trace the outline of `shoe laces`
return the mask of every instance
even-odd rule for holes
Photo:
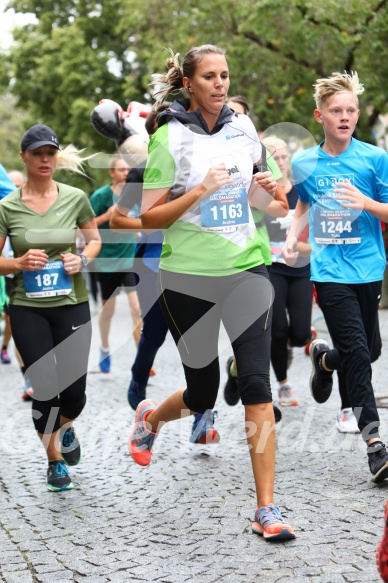
[[[69,473],[64,463],[60,461],[58,461],[51,464],[49,465],[52,467],[54,476],[59,477],[61,477],[69,475]]]
[[[374,443],[370,446],[368,446],[367,451],[369,455],[372,455],[377,458],[381,458],[382,459],[387,457],[388,455],[385,444],[381,442],[376,442],[376,444]],[[380,446],[379,449],[373,449],[372,450],[373,446]]]
[[[73,427],[69,427],[65,432],[62,439],[62,443],[64,447],[70,447],[73,445],[75,438],[75,433]]]
[[[257,509],[255,517],[258,522],[265,528],[273,524],[278,522],[285,523],[285,521],[282,516],[278,507],[274,505],[268,505]]]
[[[137,449],[142,450],[147,450],[151,451],[154,441],[156,437],[156,433],[154,433],[145,428],[142,422],[139,422],[138,427],[135,432],[132,440]]]

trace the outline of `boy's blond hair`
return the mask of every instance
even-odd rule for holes
[[[315,88],[314,97],[317,109],[318,109],[333,95],[340,92],[348,91],[352,93],[355,98],[358,106],[358,96],[364,92],[364,86],[360,83],[358,75],[356,71],[351,71],[350,74],[345,71],[343,73],[337,72],[332,73],[331,77],[316,80],[316,83],[312,86]]]

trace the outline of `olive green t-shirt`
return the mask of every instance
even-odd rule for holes
[[[31,209],[22,202],[20,188],[8,195],[0,201],[0,236],[9,236],[14,253],[15,258],[23,256],[30,248],[43,249],[48,256],[50,265],[54,263],[52,272],[41,270],[25,272],[29,282],[33,280],[33,284],[27,284],[22,271],[15,272],[12,282],[12,289],[10,297],[10,304],[34,307],[55,307],[81,303],[89,300],[84,278],[80,272],[69,277],[60,270],[62,264],[60,253],[76,253],[76,236],[77,228],[83,226],[95,216],[86,194],[82,190],[57,182],[58,192],[58,197],[48,210],[41,214]],[[56,295],[57,292],[44,292],[41,296],[35,291],[42,282],[55,279],[56,270],[60,273],[61,280],[66,284],[62,286],[68,293]],[[35,285],[34,292],[27,298],[25,286]],[[41,289],[52,289],[48,287]]]

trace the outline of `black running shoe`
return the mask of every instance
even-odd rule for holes
[[[323,403],[327,401],[331,395],[333,382],[333,372],[323,371],[318,364],[319,358],[322,354],[327,352],[330,349],[327,343],[322,339],[317,339],[310,343],[309,352],[313,367],[310,378],[310,387],[311,393],[316,402]]]
[[[373,443],[367,447],[368,459],[369,467],[372,474],[372,479],[375,483],[379,483],[383,481],[388,478],[388,453],[385,445],[381,441]]]
[[[73,427],[69,427],[63,434],[60,443],[60,448],[61,454],[66,465],[71,466],[75,466],[80,462],[81,458],[81,448]]]
[[[70,475],[63,461],[61,460],[57,460],[55,461],[49,462],[47,473],[47,488],[52,491],[58,492],[59,491],[69,490],[73,488]]]
[[[146,399],[146,391],[139,387],[138,383],[132,380],[131,381],[128,388],[127,395],[128,402],[131,408],[136,412],[137,407],[140,403],[142,401]]]
[[[233,377],[230,372],[230,367],[235,357],[232,356],[227,359],[226,367],[228,378],[224,388],[224,397],[227,404],[231,406],[235,406],[239,401],[240,397],[238,389],[238,385],[237,378]]]

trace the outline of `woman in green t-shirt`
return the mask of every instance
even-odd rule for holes
[[[53,174],[58,167],[81,171],[82,160],[73,145],[61,150],[55,132],[47,126],[39,124],[31,127],[22,138],[20,155],[25,165],[27,182],[0,202],[0,253],[8,235],[14,252],[14,258],[0,258],[0,275],[14,274],[10,298],[9,313],[14,340],[34,389],[32,408],[33,423],[46,451],[49,464],[47,472],[47,487],[53,491],[67,490],[73,487],[66,465],[75,465],[80,461],[81,449],[72,424],[84,408],[87,366],[91,337],[90,315],[87,291],[81,269],[99,253],[100,239],[93,212],[87,197],[83,191],[54,181]],[[82,255],[76,254],[76,232],[81,228],[86,244]]]

